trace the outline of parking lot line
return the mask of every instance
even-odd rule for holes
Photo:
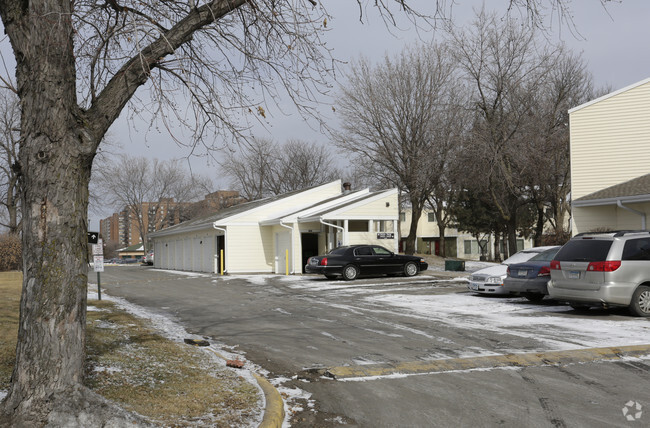
[[[379,364],[333,367],[326,370],[326,375],[338,380],[349,380],[357,378],[382,377],[393,375],[407,375],[496,368],[517,367],[526,367],[550,365],[571,364],[603,361],[620,360],[626,358],[650,357],[650,344],[641,345],[580,349],[557,351],[500,355],[465,358],[458,358],[427,361],[413,361],[394,364]]]

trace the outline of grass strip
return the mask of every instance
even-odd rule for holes
[[[169,340],[160,335],[146,320],[127,313],[110,301],[89,300],[88,304],[85,372],[85,383],[90,389],[130,410],[145,416],[155,423],[172,427],[195,426],[245,426],[253,424],[258,417],[259,403],[258,389],[235,372],[216,363],[213,357],[202,349]],[[0,352],[0,391],[8,388],[15,357],[19,304],[21,286],[20,281],[4,281],[0,280]]]

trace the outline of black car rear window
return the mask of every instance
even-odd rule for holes
[[[347,251],[349,247],[339,247],[330,251],[329,254],[334,255],[344,255],[346,251]]]
[[[595,261],[605,261],[610,248],[613,242],[608,240],[579,239],[567,242],[560,250],[555,257],[555,260],[562,261],[586,261],[590,262]]]
[[[548,262],[552,261],[559,250],[559,246],[558,248],[554,248],[549,250],[547,250],[531,258],[529,261],[548,261]]]

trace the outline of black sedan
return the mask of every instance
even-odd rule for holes
[[[524,262],[516,264],[512,264],[508,266],[507,275],[503,282],[504,290],[512,294],[522,296],[531,301],[538,301],[543,299],[545,295],[548,295],[547,285],[550,278],[550,264],[553,259],[559,250],[561,246],[554,246]]]
[[[353,280],[363,275],[401,274],[405,276],[413,276],[429,267],[423,258],[413,256],[396,254],[383,247],[376,245],[352,245],[339,247],[330,251],[327,255],[310,257],[305,267],[305,273],[323,274],[329,279],[341,277],[346,280]]]

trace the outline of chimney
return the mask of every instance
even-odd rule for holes
[[[344,184],[343,182],[343,186],[344,192],[342,193],[346,194],[350,193],[351,189],[351,183],[349,182],[345,182]]]

